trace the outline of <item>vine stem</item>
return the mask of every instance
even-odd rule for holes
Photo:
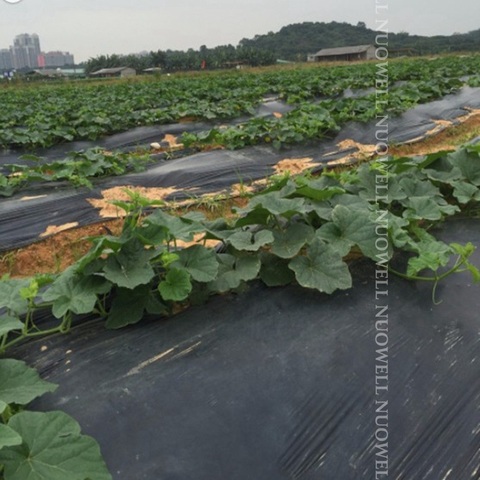
[[[4,353],[7,349],[19,343],[24,340],[31,338],[43,336],[50,335],[57,333],[66,333],[62,329],[63,321],[61,325],[54,328],[41,331],[28,333],[26,334],[22,334],[15,339],[3,345],[0,350],[0,353]]]
[[[103,302],[99,299],[97,297],[96,307],[97,305],[98,312],[102,317],[106,317],[108,314],[104,306],[105,296],[104,294]]]
[[[454,266],[449,270],[440,275],[435,275],[432,277],[410,275],[399,272],[391,267],[389,264],[388,271],[402,278],[409,280],[428,281],[437,283],[445,278],[450,275],[459,271],[458,269],[467,261],[460,256],[459,256],[456,261]]]

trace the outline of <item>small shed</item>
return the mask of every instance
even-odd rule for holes
[[[374,45],[362,45],[358,46],[353,46],[323,49],[312,55],[308,55],[308,61],[312,62],[331,61],[348,61],[369,60],[376,59],[375,55],[376,49]]]
[[[136,76],[136,70],[132,68],[128,67],[117,67],[113,68],[104,68],[90,74],[91,76],[103,78],[112,77],[117,77],[124,78]]]

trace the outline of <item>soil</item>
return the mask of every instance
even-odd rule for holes
[[[115,187],[102,191],[102,199],[86,199],[93,207],[99,209],[99,213],[102,218],[118,218],[123,216],[123,210],[115,205],[112,204],[113,201],[121,201],[125,202],[130,200],[130,197],[126,191],[134,192],[150,200],[157,200],[162,201],[171,194],[178,190],[174,188],[152,188],[127,186]]]
[[[274,169],[277,174],[283,174],[288,172],[293,175],[302,173],[303,172],[314,167],[319,164],[312,163],[312,158],[301,158],[297,159],[285,159],[278,162]]]
[[[450,150],[454,150],[460,145],[479,136],[480,136],[480,111],[477,110],[464,117],[464,120],[460,119],[461,123],[458,125],[445,125],[443,129],[439,133],[430,136],[426,139],[408,144],[395,146],[390,146],[389,153],[394,156],[401,156],[424,155],[441,151]]]

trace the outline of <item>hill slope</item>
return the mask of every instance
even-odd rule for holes
[[[377,32],[368,28],[361,22],[356,26],[346,23],[332,22],[328,23],[320,22],[304,22],[286,26],[276,33],[270,32],[264,35],[258,35],[251,39],[241,39],[240,46],[251,47],[273,52],[279,58],[290,60],[304,60],[309,53],[314,53],[323,48],[357,45],[374,43]],[[409,34],[405,32],[389,34],[389,46],[392,50],[409,48],[415,49],[417,54],[429,54],[458,51],[470,51],[475,50],[480,51],[480,29],[464,34],[456,34],[449,36],[440,36],[428,37]]]

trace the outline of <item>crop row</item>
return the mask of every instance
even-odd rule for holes
[[[387,98],[389,102],[376,104],[379,96],[372,94],[359,98],[328,99],[315,103],[304,103],[282,117],[276,118],[254,118],[238,125],[229,127],[215,128],[195,134],[187,133],[183,135],[181,140],[186,147],[202,148],[206,145],[222,145],[232,149],[263,143],[271,144],[276,148],[313,141],[339,130],[342,124],[348,121],[368,121],[387,114],[391,115],[400,113],[416,105],[453,92],[461,86],[462,82],[456,79],[438,78],[429,82],[419,81],[404,84],[390,91]],[[153,160],[146,154],[107,152],[97,148],[78,152],[72,151],[62,160],[46,162],[40,157],[33,155],[23,155],[21,159],[30,161],[30,165],[20,164],[6,164],[2,167],[4,174],[0,173],[0,196],[9,196],[35,182],[67,181],[76,186],[86,186],[91,188],[93,178],[125,174],[134,171],[142,171]]]
[[[419,104],[431,101],[457,91],[464,83],[458,79],[437,77],[427,81],[412,81],[398,86],[383,94],[373,93],[357,98],[328,99],[313,103],[304,103],[280,118],[254,118],[238,125],[211,129],[197,133],[183,133],[181,140],[185,146],[202,147],[209,144],[235,149],[262,143],[271,143],[275,148],[313,141],[338,131],[348,121],[364,122],[385,116],[391,116],[402,113]]]
[[[124,131],[137,126],[172,123],[187,117],[210,121],[218,119],[230,119],[253,114],[266,95],[274,95],[294,104],[326,97],[339,97],[346,89],[364,89],[374,87],[379,67],[372,63],[323,68],[316,66],[307,68],[272,70],[261,72],[233,72],[186,76],[179,75],[137,81],[103,84],[81,83],[27,87],[9,87],[0,91],[0,147],[45,147],[76,139],[94,140],[107,134]],[[480,56],[463,57],[452,57],[429,60],[411,60],[391,62],[388,67],[389,80],[392,85],[399,81],[409,81],[434,82],[440,79],[459,78],[477,73],[480,66]]]
[[[112,202],[127,213],[120,236],[107,235],[94,238],[91,250],[74,265],[61,274],[40,276],[32,279],[0,279],[0,321],[13,327],[3,331],[0,350],[42,330],[35,323],[35,310],[48,307],[59,321],[59,332],[68,329],[74,314],[96,313],[106,318],[108,326],[115,328],[139,321],[146,312],[157,314],[168,313],[176,302],[183,302],[238,288],[243,282],[259,278],[269,286],[295,283],[327,293],[351,287],[351,277],[345,257],[354,250],[377,262],[383,258],[385,269],[396,252],[410,252],[405,273],[397,272],[408,278],[436,282],[448,274],[468,268],[478,281],[480,274],[467,260],[473,251],[473,246],[448,245],[435,239],[428,231],[432,224],[460,211],[460,206],[477,205],[480,200],[480,145],[464,148],[452,153],[408,159],[378,161],[341,174],[325,173],[319,178],[304,175],[292,179],[286,176],[275,179],[267,189],[253,196],[246,207],[237,211],[234,220],[207,220],[197,211],[179,217],[159,208],[146,215],[154,207],[165,206],[161,201],[150,201],[130,191],[131,202]],[[177,248],[177,242],[191,242],[199,237],[224,243],[224,247],[216,251],[198,243],[184,248]],[[376,242],[379,223],[389,246],[380,257]],[[388,194],[379,197],[376,185],[380,181],[388,186]],[[444,269],[456,255],[459,261],[449,269]]]

